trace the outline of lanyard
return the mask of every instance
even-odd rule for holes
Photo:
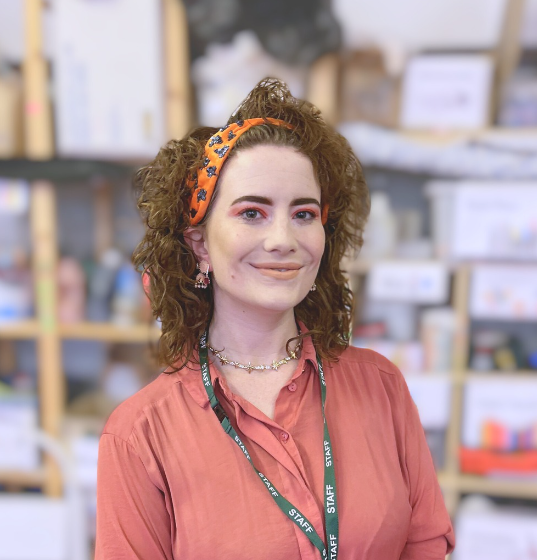
[[[212,408],[226,433],[235,441],[258,475],[278,506],[287,517],[297,525],[320,552],[322,559],[337,560],[338,550],[338,534],[339,536],[334,458],[325,415],[326,385],[322,363],[317,354],[318,369],[321,388],[324,429],[324,481],[325,489],[324,493],[325,517],[328,551],[312,525],[302,513],[279,493],[266,476],[256,469],[246,448],[229,421],[215,394],[211,383],[208,360],[208,352],[206,344],[208,335],[207,330],[200,339],[199,351],[202,379]]]

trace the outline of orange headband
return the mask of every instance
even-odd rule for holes
[[[187,185],[192,191],[190,206],[191,226],[199,223],[205,215],[215,188],[222,167],[239,137],[251,127],[268,123],[293,129],[292,125],[282,120],[271,118],[254,118],[229,124],[222,128],[208,140],[204,151],[205,155],[202,167],[187,180]],[[328,205],[325,204],[322,211],[322,224],[326,224],[328,213]]]

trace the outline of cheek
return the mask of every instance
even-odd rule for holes
[[[324,229],[310,236],[308,243],[309,251],[312,255],[316,261],[320,261],[324,253],[326,241]]]
[[[235,270],[242,260],[248,257],[255,245],[255,236],[251,235],[245,235],[244,231],[239,231],[231,227],[222,227],[211,231],[208,248],[213,267],[218,271],[224,272],[234,278],[236,274]]]

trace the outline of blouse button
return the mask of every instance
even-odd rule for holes
[[[297,387],[297,384],[295,382],[291,382],[288,386],[288,390],[292,392],[296,391]]]
[[[287,442],[289,438],[289,434],[285,432],[281,432],[280,437],[280,438],[283,443],[287,443]]]

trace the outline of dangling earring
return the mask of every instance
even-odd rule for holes
[[[314,282],[311,288],[310,287],[310,292],[316,291],[317,287],[315,283]]]
[[[206,289],[210,283],[209,273],[209,269],[210,265],[205,261],[201,261],[203,262],[197,264],[197,267],[200,271],[196,277],[196,281],[195,286],[197,288],[201,288]],[[203,267],[204,269],[206,265],[206,270],[207,271],[203,272]]]

